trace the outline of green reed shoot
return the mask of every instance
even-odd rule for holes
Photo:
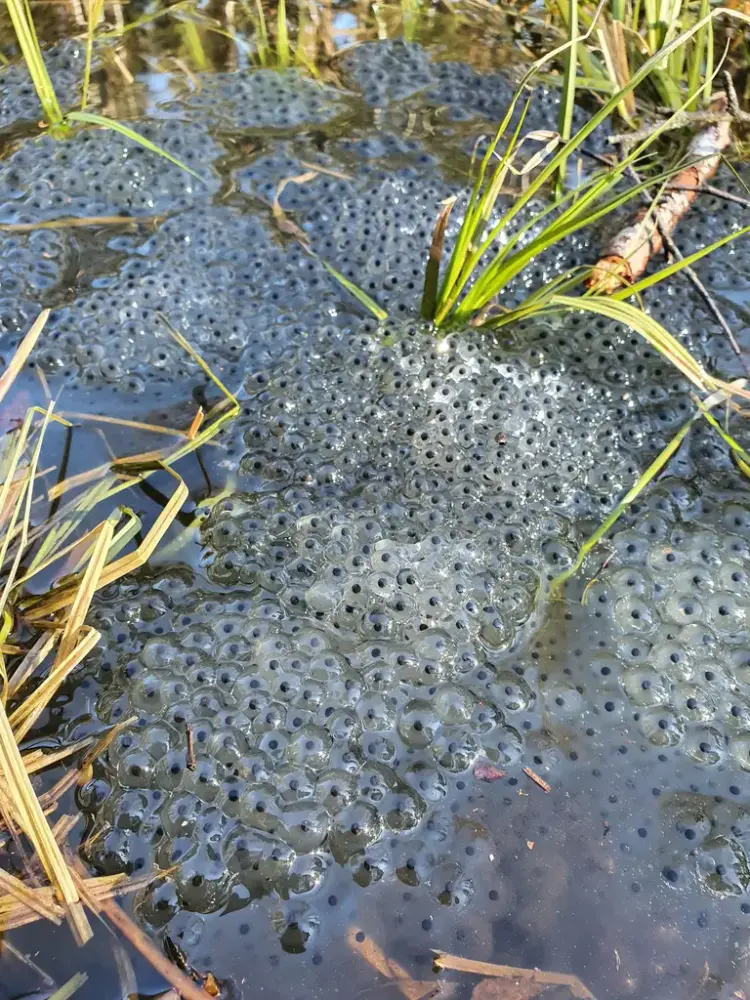
[[[64,129],[63,115],[43,58],[41,49],[29,8],[23,0],[7,0],[7,6],[22,55],[43,109],[47,121],[51,128],[57,130]]]
[[[570,46],[564,57],[563,84],[558,123],[558,130],[563,141],[567,142],[571,137],[576,91],[576,80],[578,60],[578,37],[579,31],[578,0],[569,0],[568,34]],[[567,158],[563,158],[560,163],[557,188],[560,195],[564,189],[567,163]]]
[[[627,84],[610,97],[578,132],[552,156],[483,238],[483,231],[494,210],[505,174],[512,168],[518,142],[519,127],[505,152],[490,173],[490,161],[507,131],[524,87],[543,65],[570,47],[570,43],[538,60],[525,75],[495,136],[483,158],[455,245],[438,294],[433,318],[439,327],[453,321],[467,322],[484,310],[533,257],[555,243],[617,207],[642,190],[642,185],[635,185],[622,195],[614,193],[627,168],[647,151],[669,124],[669,118],[619,163],[603,173],[595,175],[577,190],[573,199],[566,195],[513,235],[508,236],[510,224],[551,179],[558,175],[561,165],[616,108],[625,95],[632,92],[661,62],[686,43],[718,16],[730,16],[750,25],[750,16],[738,11],[714,9],[690,28],[670,40],[634,72]],[[516,249],[522,236],[555,210],[560,211],[527,246]],[[482,263],[485,254],[501,239],[507,240],[489,263]],[[608,194],[610,201],[600,202]]]
[[[277,0],[276,50],[278,64],[280,68],[287,68],[291,62],[291,58],[285,0]]]
[[[252,18],[255,35],[256,49],[256,54],[258,61],[263,68],[270,64],[272,59],[272,52],[265,15],[262,5],[261,0],[255,0],[255,16]]]
[[[88,102],[88,98],[94,37],[97,28],[102,16],[104,0],[89,0],[87,15],[87,33],[85,63],[84,75],[82,87],[81,111],[85,112]]]
[[[573,564],[553,579],[549,588],[554,593],[581,568],[587,556],[605,536],[628,508],[659,473],[679,448],[693,425],[700,415],[699,411],[686,421],[667,445],[659,454],[603,522],[582,545]]]
[[[387,312],[381,307],[368,295],[353,282],[347,278],[326,261],[320,260],[323,266],[341,286],[355,298],[379,321],[385,321],[388,317]]]
[[[613,82],[618,90],[627,83],[633,66],[639,66],[644,59],[659,54],[677,35],[681,29],[703,25],[692,43],[676,49],[652,66],[649,76],[642,82],[652,90],[651,97],[674,110],[681,104],[685,94],[697,94],[702,85],[702,101],[707,103],[713,71],[713,19],[705,20],[710,13],[710,0],[634,0],[630,3],[620,0],[609,0],[604,13],[598,10],[594,16],[579,0],[577,14],[580,26],[589,28],[598,15],[598,25],[591,41],[577,46],[577,59],[582,75],[576,80],[579,88],[604,93]],[[570,0],[549,0],[553,14],[559,14],[562,29],[569,39],[573,12]],[[628,122],[635,111],[634,95],[631,91],[619,105],[618,112]],[[561,67],[562,75],[552,79],[565,86],[569,61],[564,59]]]

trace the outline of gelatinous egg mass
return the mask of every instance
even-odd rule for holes
[[[322,880],[332,864],[360,870],[374,849],[380,873],[398,868],[398,843],[424,834],[425,825],[480,757],[501,766],[519,765],[527,729],[538,722],[540,708],[535,669],[519,665],[519,651],[541,623],[549,580],[570,564],[580,537],[579,518],[598,514],[604,500],[638,474],[640,439],[632,428],[659,425],[659,416],[638,404],[637,391],[606,375],[606,357],[578,353],[589,331],[577,318],[527,326],[500,350],[494,340],[468,332],[440,339],[420,325],[363,323],[353,334],[328,325],[309,335],[291,357],[247,375],[244,414],[223,436],[224,463],[234,465],[240,490],[213,506],[202,527],[201,569],[214,591],[187,570],[143,576],[115,585],[97,607],[95,622],[105,635],[97,713],[103,722],[131,719],[110,746],[102,773],[80,793],[96,824],[89,857],[104,870],[158,866],[173,869],[174,900],[153,903],[152,922],[167,919],[177,905],[206,912],[222,907],[239,883],[251,898],[270,892],[294,892]],[[631,349],[627,333],[611,329],[613,349]],[[684,389],[673,379],[672,405],[679,412]],[[645,356],[644,372],[659,365]]]

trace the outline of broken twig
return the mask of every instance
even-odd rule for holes
[[[567,986],[571,994],[578,1000],[595,1000],[593,995],[576,975],[543,971],[477,961],[435,951],[434,964],[437,968],[506,979],[522,980],[539,985],[540,987],[561,985]]]
[[[726,118],[706,126],[695,135],[689,144],[687,156],[691,164],[676,174],[663,197],[651,208],[641,210],[634,221],[617,234],[593,269],[585,284],[597,293],[611,294],[626,284],[633,283],[644,273],[652,255],[658,254],[664,246],[664,236],[670,236],[680,220],[687,212],[704,184],[715,174],[721,159],[721,153],[731,142],[730,115]],[[715,103],[725,110],[729,101],[723,95]]]
[[[523,773],[547,794],[551,791],[551,785],[543,779],[529,767],[523,767]]]

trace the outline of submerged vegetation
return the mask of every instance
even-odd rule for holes
[[[552,51],[536,52],[495,135],[476,146],[468,200],[450,197],[439,212],[425,269],[420,312],[441,337],[459,328],[489,338],[508,325],[555,313],[575,313],[615,321],[636,332],[692,385],[694,411],[552,583],[553,590],[572,577],[632,503],[665,468],[696,424],[705,421],[727,446],[741,472],[750,476],[750,456],[713,411],[745,417],[750,392],[744,379],[726,381],[716,376],[649,312],[642,294],[750,231],[746,224],[685,257],[672,253],[671,231],[658,235],[672,259],[646,276],[615,273],[607,292],[598,281],[596,261],[563,274],[509,305],[503,300],[534,261],[564,240],[636,203],[644,207],[635,223],[649,248],[665,193],[697,161],[685,153],[684,134],[718,119],[735,123],[742,117],[728,83],[725,110],[711,107],[726,49],[747,46],[748,12],[670,0],[605,1],[594,9],[575,0],[550,0],[543,27],[560,42]],[[172,336],[222,398],[183,427],[162,429],[178,443],[106,462],[69,478],[53,456],[65,450],[57,439],[70,433],[70,422],[56,412],[54,399],[21,413],[3,438],[0,454],[0,832],[23,833],[44,871],[44,884],[0,871],[0,925],[4,930],[40,917],[69,921],[79,943],[92,935],[83,906],[106,915],[108,898],[147,883],[118,877],[84,878],[67,851],[68,817],[51,824],[46,816],[130,720],[54,754],[45,754],[24,744],[64,682],[94,648],[101,634],[85,622],[97,591],[147,564],[189,498],[189,488],[174,466],[212,440],[241,410],[237,399],[166,318]],[[224,22],[185,2],[151,10],[116,28],[104,23],[104,0],[91,0],[86,8],[85,63],[79,110],[63,109],[53,86],[28,3],[8,0],[7,8],[49,132],[64,143],[79,126],[104,127],[165,158],[200,180],[192,168],[127,125],[92,110],[92,68],[97,48],[168,16],[178,22],[187,59],[186,76],[212,69],[203,35],[215,35],[241,52],[245,65],[335,79],[333,33],[321,24],[332,13],[303,2],[291,13],[283,0],[271,12],[258,0],[239,5],[251,31],[252,45],[227,16]],[[374,3],[366,15],[380,37],[394,20],[408,39],[427,31],[436,9],[417,0],[405,0],[397,9]],[[150,526],[114,498],[158,475],[169,476],[175,488]],[[526,128],[533,88],[539,79],[561,88],[558,131]],[[27,334],[0,380],[0,406],[32,353],[50,312],[44,311]],[[484,16],[533,23],[539,12],[509,11],[476,1],[449,5],[449,15],[460,21]],[[617,156],[592,155],[585,145],[596,129],[613,122],[626,131]],[[388,312],[357,283],[320,258],[326,271],[382,324]],[[69,758],[77,763],[55,787],[38,797],[30,775]],[[184,996],[205,996],[187,977],[165,971]],[[316,255],[295,223],[287,222],[284,235]],[[574,129],[574,106],[583,99],[591,110],[585,125]],[[40,488],[44,476],[57,471],[60,479],[49,489]],[[111,422],[142,430],[146,424],[109,417]],[[273,214],[285,218],[276,193]]]

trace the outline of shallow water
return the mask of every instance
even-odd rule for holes
[[[320,83],[290,71],[249,71],[247,49],[202,29],[203,54],[188,47],[184,24],[158,24],[124,34],[118,57],[135,77],[131,85],[106,55],[95,75],[97,100],[198,169],[202,184],[105,132],[87,132],[64,143],[34,137],[34,108],[17,69],[6,70],[5,158],[0,164],[0,221],[13,223],[95,215],[137,215],[140,224],[0,234],[2,350],[8,353],[41,304],[55,307],[34,359],[66,408],[183,427],[206,392],[195,365],[170,341],[156,314],[163,310],[241,399],[243,414],[215,447],[181,463],[194,506],[226,485],[234,492],[186,541],[98,599],[91,621],[105,632],[101,648],[55,702],[36,735],[45,745],[85,734],[132,713],[140,720],[113,746],[76,798],[85,858],[97,872],[175,869],[130,905],[157,940],[173,939],[196,968],[227,980],[229,995],[344,996],[396,991],[347,941],[347,932],[365,934],[418,980],[432,980],[432,948],[487,961],[577,974],[597,998],[732,998],[745,988],[750,938],[747,771],[750,734],[747,511],[741,483],[722,447],[701,431],[675,458],[666,481],[623,520],[595,585],[572,584],[566,603],[546,599],[547,584],[689,412],[687,390],[634,335],[611,324],[563,320],[526,325],[489,344],[467,330],[440,342],[416,321],[424,261],[439,203],[466,188],[471,147],[496,121],[513,90],[506,72],[533,28],[435,14],[408,44],[381,37],[405,28],[391,10],[379,24],[345,7],[329,11],[335,45],[368,42],[328,60]],[[66,930],[33,925],[9,939],[60,984],[75,970],[89,971],[82,998],[157,993],[164,984],[134,954],[135,986],[121,979],[104,930],[79,954]],[[675,283],[649,303],[659,318],[728,374],[734,366],[699,298]],[[281,181],[310,171],[323,171],[278,193],[280,203],[313,247],[388,309],[392,322],[379,329],[274,220],[273,199]],[[730,321],[744,337],[747,251],[736,243],[700,271],[737,309]],[[599,232],[554,249],[510,289],[508,299],[597,253]],[[738,209],[710,198],[682,230],[684,251],[740,222]],[[41,974],[4,950],[0,960],[0,998],[47,989]],[[98,431],[86,423],[72,433],[70,475],[106,454]],[[81,47],[66,41],[50,60],[62,91],[80,79]],[[151,447],[149,435],[104,427],[107,441],[118,455]],[[554,128],[555,95],[539,94],[530,114],[532,126]],[[472,768],[485,759],[508,772],[493,784],[475,779]],[[159,511],[159,495],[138,493],[131,500],[148,520]],[[23,407],[39,393],[33,369],[19,386]],[[186,726],[196,737],[197,769],[186,766]],[[473,978],[442,975],[468,997]],[[548,794],[522,772],[526,766],[551,785]]]

